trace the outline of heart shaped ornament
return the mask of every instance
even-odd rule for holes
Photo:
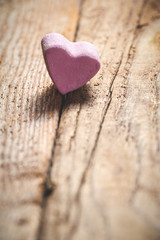
[[[100,68],[100,61],[98,52],[95,46],[88,42],[71,42],[62,35],[57,33],[51,33],[44,36],[41,42],[45,63],[50,76],[52,80],[55,84],[60,93],[65,94],[78,88],[82,86],[88,81],[97,73]]]

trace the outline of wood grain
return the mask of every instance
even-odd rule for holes
[[[36,239],[41,217],[41,208],[43,200],[43,195],[46,188],[46,176],[48,167],[52,153],[52,148],[58,123],[59,114],[61,102],[61,96],[55,89],[46,71],[40,45],[41,38],[48,32],[58,32],[63,34],[72,41],[75,34],[79,11],[79,2],[70,0],[65,3],[62,1],[40,1],[2,1],[0,7],[0,17],[1,41],[0,46],[1,76],[0,87],[1,97],[0,102],[1,106],[0,111],[0,131],[1,135],[0,140],[0,150],[1,154],[0,167],[0,240],[13,240]]]
[[[159,143],[159,80],[158,76],[160,69],[159,41],[157,36],[160,27],[158,1],[92,1],[86,0],[83,5],[77,37],[76,41],[86,40],[95,44],[98,48],[101,55],[102,67],[98,75],[82,89],[68,95],[63,107],[63,111],[58,132],[58,136],[54,152],[51,179],[56,185],[55,191],[48,198],[44,207],[44,215],[40,239],[86,239],[143,240],[160,239],[160,200]]]
[[[0,166],[0,240],[72,240],[100,240],[160,240],[160,104],[160,5],[159,0],[111,0],[57,1],[42,0],[30,1],[0,1],[0,61],[1,65],[0,78],[1,107],[0,112],[0,151],[1,155]],[[102,66],[98,74],[88,83],[80,89],[63,97],[56,91],[47,74],[40,48],[40,40],[44,34],[50,32],[58,32],[63,34],[71,40],[79,41],[83,40],[93,42],[100,52]]]

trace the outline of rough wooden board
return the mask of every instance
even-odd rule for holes
[[[55,191],[51,195],[44,199],[42,226],[39,235],[41,239],[72,239],[79,240],[83,239],[132,240],[160,240],[160,156],[160,134],[159,127],[160,122],[159,95],[160,87],[159,83],[160,79],[160,50],[159,46],[160,26],[160,10],[159,1],[142,1],[137,0],[123,1],[87,0],[83,3],[77,40],[87,40],[94,43],[98,48],[101,54],[102,66],[100,72],[91,82],[81,89],[68,95],[63,108],[56,144],[54,151],[51,179],[56,185]]]
[[[0,91],[1,95],[0,102],[0,200],[0,240],[29,240],[36,239],[41,217],[41,207],[44,188],[44,184],[46,179],[46,173],[52,153],[52,148],[58,121],[59,113],[61,102],[61,97],[58,92],[54,89],[45,67],[42,55],[40,43],[41,39],[45,33],[52,32],[58,32],[63,34],[71,40],[73,40],[75,35],[78,18],[79,1],[70,0],[66,2],[62,1],[55,1],[44,0],[28,1],[14,0],[12,1],[0,1],[0,61],[1,65],[0,78]]]

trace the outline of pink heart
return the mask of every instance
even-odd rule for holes
[[[44,57],[47,69],[51,78],[60,92],[63,94],[65,94],[78,88],[82,86],[94,76],[98,71],[100,67],[100,63],[99,56],[97,50],[94,45],[88,42],[71,42],[64,37],[60,34],[56,33],[51,33],[44,36],[41,43]]]

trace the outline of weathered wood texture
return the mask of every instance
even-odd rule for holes
[[[71,40],[73,40],[78,18],[78,2],[72,1],[48,1],[44,0],[28,1],[16,1],[3,1],[0,6],[0,26],[1,32],[0,36],[1,40],[0,48],[1,54],[1,73],[0,90],[1,94],[0,123],[0,143],[1,147],[0,176],[0,240],[21,240],[26,239],[31,240],[37,238],[37,233],[41,216],[41,208],[46,174],[51,156],[53,143],[58,122],[59,112],[61,101],[61,97],[55,90],[52,83],[49,78],[45,67],[40,44],[41,39],[43,35],[49,32],[59,32],[63,34]]]
[[[160,234],[160,88],[160,0],[116,0],[52,1],[21,1],[16,1],[3,1],[0,6],[0,13],[1,41],[0,45],[1,57],[1,77],[0,88],[1,94],[0,125],[1,142],[0,183],[0,240],[53,240],[89,240],[160,240]],[[40,39],[46,32],[60,32],[71,40],[81,41],[86,40],[95,44],[100,52],[102,66],[98,74],[84,87],[62,98],[55,89],[49,78],[44,65],[40,47]]]

